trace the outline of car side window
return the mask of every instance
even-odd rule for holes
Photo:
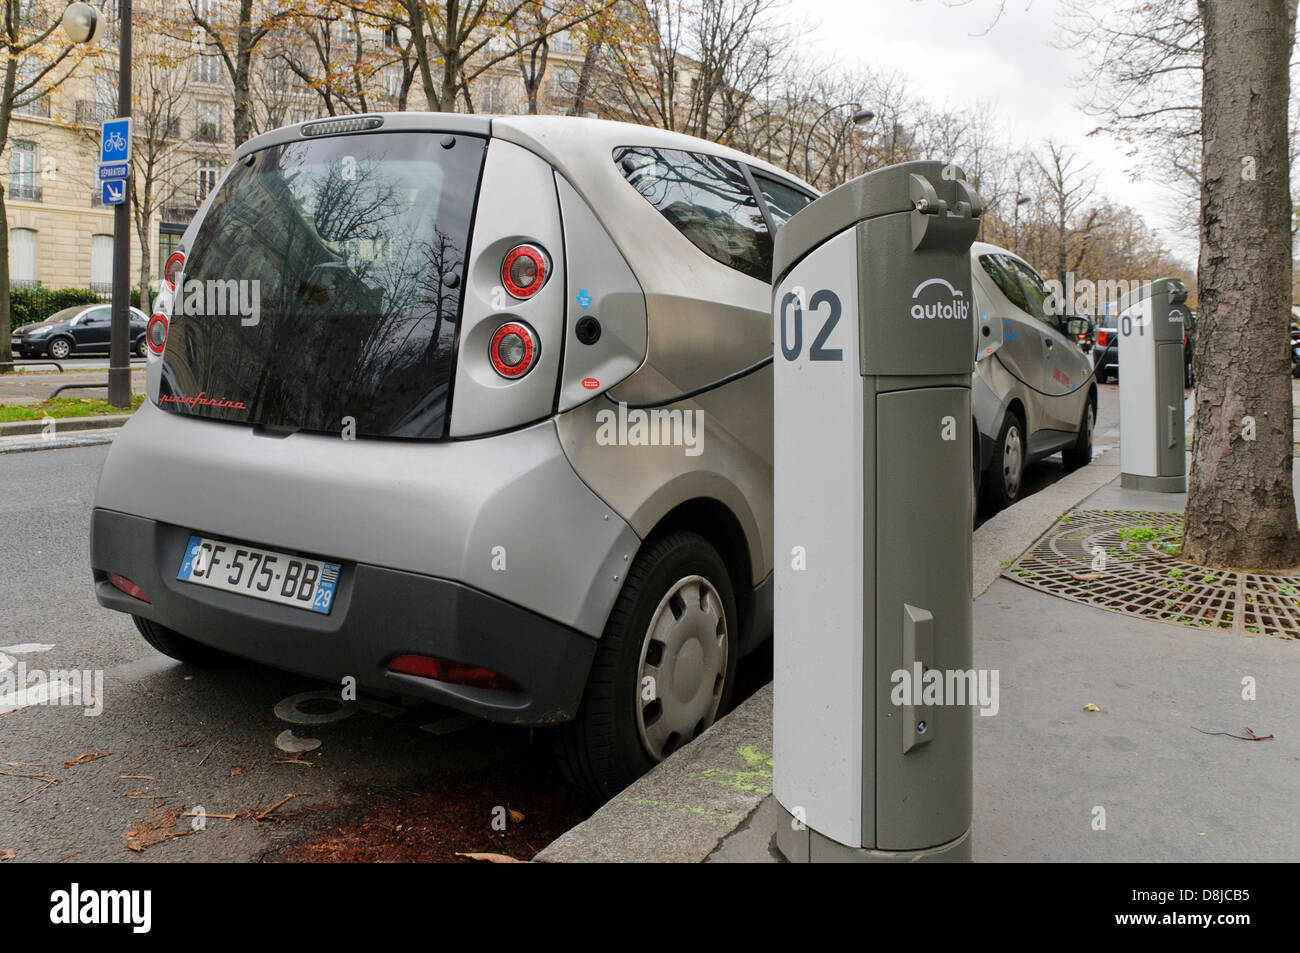
[[[1009,269],[1015,276],[1024,291],[1028,306],[1026,310],[1034,317],[1051,328],[1059,330],[1059,325],[1056,316],[1051,311],[1049,301],[1053,296],[1040,275],[1021,260],[1007,256],[1001,256]]]
[[[628,182],[693,244],[714,260],[764,282],[770,281],[773,243],[760,207],[738,164],[720,157],[678,150],[643,147],[620,147],[614,150],[613,159]]]
[[[111,309],[107,307],[99,307],[86,312],[82,323],[85,325],[100,325],[109,323]]]
[[[799,189],[758,172],[752,172],[754,180],[778,230],[784,225],[792,216],[812,202],[814,197]]]
[[[986,273],[1002,293],[1013,305],[1022,310],[1028,312],[1029,306],[1022,288],[1012,275],[1008,271],[1001,256],[987,254],[980,256],[980,263]]]

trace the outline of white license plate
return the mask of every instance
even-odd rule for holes
[[[329,614],[341,568],[337,563],[310,559],[255,547],[191,535],[176,579],[325,614]]]

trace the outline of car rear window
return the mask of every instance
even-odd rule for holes
[[[714,260],[767,283],[771,280],[773,241],[755,196],[738,164],[720,157],[678,150],[642,147],[620,147],[614,151],[614,160],[629,183],[694,245]]]
[[[237,164],[214,197],[187,258],[164,354],[159,404],[172,412],[280,429],[354,433],[358,436],[438,439],[446,435],[460,304],[460,288],[485,140],[459,134],[447,149],[438,134],[401,132],[299,140],[261,150]]]

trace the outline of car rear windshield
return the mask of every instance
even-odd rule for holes
[[[214,197],[185,263],[164,355],[159,405],[177,413],[284,430],[302,430],[371,436],[437,439],[446,436],[463,271],[485,141],[474,137],[402,132],[301,140],[260,150],[238,163]]]

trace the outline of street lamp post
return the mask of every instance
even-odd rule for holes
[[[115,407],[130,407],[131,385],[129,356],[130,222],[130,175],[124,185],[124,200],[114,208],[114,233],[108,391],[108,402]],[[118,0],[119,20],[119,50],[118,117],[130,117],[132,104],[131,49],[132,0]],[[77,2],[66,7],[62,21],[65,32],[74,43],[90,43],[98,39],[104,28],[104,15],[87,3]]]
[[[1016,198],[1013,215],[1013,250],[1018,253],[1019,229],[1018,223],[1019,219],[1019,208],[1024,205],[1028,204],[1031,200],[1030,196],[1018,193]]]

